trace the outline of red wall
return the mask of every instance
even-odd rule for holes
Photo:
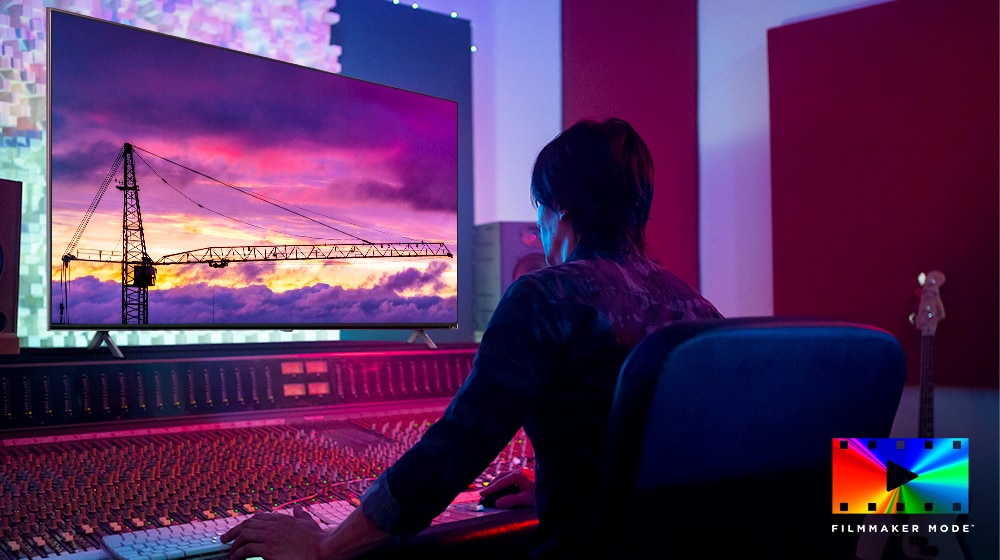
[[[605,0],[564,0],[562,6],[563,121],[566,127],[583,118],[620,117],[630,122],[647,142],[653,155],[655,170],[655,192],[647,236],[649,255],[693,286],[698,287],[698,203],[697,104],[697,0],[631,0],[627,2],[609,2]]]
[[[907,355],[909,383],[919,382],[920,332],[906,320],[916,303],[917,273],[938,268],[947,278],[940,292],[945,312],[934,337],[934,384],[998,387],[1000,332],[1000,281],[998,141],[998,3],[994,0],[902,0],[769,30],[768,34],[771,107],[775,314],[783,315],[824,315],[868,322],[891,331],[901,342]]]

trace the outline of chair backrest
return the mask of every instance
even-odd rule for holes
[[[814,543],[821,552],[833,545],[849,548],[854,541],[831,541],[832,494],[831,443],[835,437],[889,437],[905,380],[905,361],[898,340],[883,330],[856,323],[768,317],[678,323],[651,334],[634,349],[622,368],[611,412],[600,494],[604,556],[634,558],[654,543],[670,546],[684,542],[707,553],[751,554],[756,549],[769,558],[808,557],[802,543]]]

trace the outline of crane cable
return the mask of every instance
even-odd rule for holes
[[[155,170],[140,154],[136,154],[139,158],[150,170],[154,174],[165,184],[193,204],[202,209],[224,218],[253,228],[294,237],[306,237],[314,239],[329,239],[310,236],[299,236],[248,222],[207,207],[189,196],[172,184]],[[359,240],[356,236],[352,236]]]
[[[60,324],[64,319],[68,322],[69,271],[70,261],[75,258],[73,254],[85,230],[124,158],[124,145],[105,177],[94,198],[85,212],[84,216],[74,233],[62,256],[62,264],[60,276],[60,285],[62,293],[62,302],[60,306]]]
[[[84,230],[87,226],[98,206],[124,157],[124,146],[112,166],[109,170],[97,193],[85,213],[84,216],[73,235],[70,242],[63,254],[63,260],[65,261],[67,256],[72,256],[73,251],[75,251]]]
[[[144,152],[222,185],[230,188],[307,220],[311,221],[323,227],[328,228],[367,244],[372,244],[373,242],[342,230],[292,209],[294,205],[281,201],[276,202],[268,198],[240,187],[215,178],[207,174],[184,165],[140,147],[133,145],[135,149]],[[225,215],[207,208],[182,193],[180,194],[202,208],[232,220],[262,229],[267,229]],[[319,215],[353,226],[366,229],[380,233],[387,233],[332,217],[321,214]],[[178,190],[161,176],[153,170],[160,179],[176,190]],[[153,169],[146,161],[142,160],[151,170]]]

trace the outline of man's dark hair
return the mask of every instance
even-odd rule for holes
[[[573,226],[583,242],[595,249],[615,252],[630,251],[642,254],[645,248],[645,226],[649,216],[653,192],[653,162],[646,144],[630,124],[624,120],[613,118],[602,121],[583,119],[564,131],[542,149],[536,159],[531,179],[531,199],[536,206],[540,204],[554,211],[567,210]]]

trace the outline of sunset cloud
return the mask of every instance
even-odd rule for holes
[[[193,283],[170,289],[149,288],[149,319],[152,324],[175,325],[261,325],[278,324],[324,326],[337,326],[387,324],[406,325],[447,324],[454,320],[457,305],[455,296],[427,295],[404,295],[409,292],[422,292],[426,287],[437,288],[448,284],[444,279],[449,267],[431,262],[425,269],[409,268],[392,275],[384,275],[377,284],[349,289],[322,283],[283,292],[275,292],[260,283],[238,288],[200,283]],[[88,276],[72,280],[69,285],[70,315],[65,319],[74,324],[121,324],[121,291],[119,282],[104,281]],[[53,322],[59,322],[58,311],[54,311]]]

